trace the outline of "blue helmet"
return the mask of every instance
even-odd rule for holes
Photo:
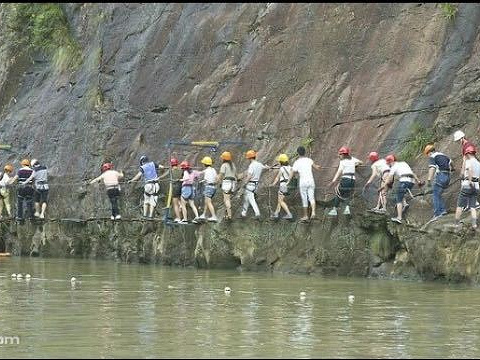
[[[148,157],[146,155],[142,155],[140,158],[140,165],[142,165],[149,161]]]

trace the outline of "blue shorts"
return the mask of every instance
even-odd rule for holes
[[[216,192],[216,186],[214,185],[206,185],[204,188],[203,196],[204,194],[204,196],[212,199]]]
[[[188,200],[193,200],[195,196],[194,190],[192,185],[183,185],[181,189],[181,195],[183,199]]]
[[[457,207],[462,207],[462,208],[466,207],[475,208],[477,199],[478,191],[477,189],[468,187],[462,187],[457,200]]]
[[[405,195],[406,194],[408,190],[406,189],[412,189],[414,185],[414,183],[405,181],[406,182],[399,182],[396,193],[396,203],[402,203]]]

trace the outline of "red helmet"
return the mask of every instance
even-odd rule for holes
[[[391,155],[387,155],[385,159],[387,164],[388,164],[392,163],[396,161],[396,158],[394,154],[389,154]]]
[[[464,155],[469,154],[476,154],[476,151],[475,146],[471,145],[470,145],[466,147],[464,153],[466,154]]]
[[[178,166],[179,162],[178,163],[178,159],[174,158],[171,158],[170,161],[170,165],[173,166]]]
[[[343,155],[349,155],[350,151],[351,150],[347,147],[342,146],[338,151],[338,154]]]
[[[105,171],[113,169],[113,167],[114,167],[112,163],[104,163],[101,167],[101,172],[105,172]]]
[[[375,161],[379,160],[379,154],[376,152],[370,152],[368,156],[368,158],[371,162],[375,162]]]
[[[188,169],[190,168],[190,164],[186,161],[182,161],[180,164],[180,168],[184,170]]]

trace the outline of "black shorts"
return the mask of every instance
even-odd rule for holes
[[[457,207],[466,207],[475,208],[478,192],[479,191],[474,188],[466,187],[462,187],[457,200]]]
[[[181,196],[181,191],[182,187],[181,183],[174,183],[172,186],[172,197],[175,198],[180,198]]]
[[[38,188],[35,192],[34,197],[34,201],[37,203],[46,203],[48,200],[48,196],[49,190],[38,190]]]
[[[17,196],[21,198],[30,199],[32,199],[34,196],[35,189],[31,186],[27,186],[29,185],[25,186],[19,186],[17,192]]]

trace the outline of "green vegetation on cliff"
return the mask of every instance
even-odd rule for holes
[[[414,159],[422,153],[426,145],[432,143],[436,142],[436,135],[434,130],[427,128],[421,124],[415,123],[412,127],[411,131],[411,135],[399,155],[400,159],[406,161],[410,161]]]
[[[8,31],[8,37],[10,44],[20,51],[28,53],[37,51],[41,51],[51,58],[56,69],[62,71],[69,69],[74,69],[80,64],[82,59],[80,46],[73,37],[70,31],[68,21],[64,13],[58,4],[52,3],[17,3],[15,4],[3,4],[6,8],[6,24]]]

